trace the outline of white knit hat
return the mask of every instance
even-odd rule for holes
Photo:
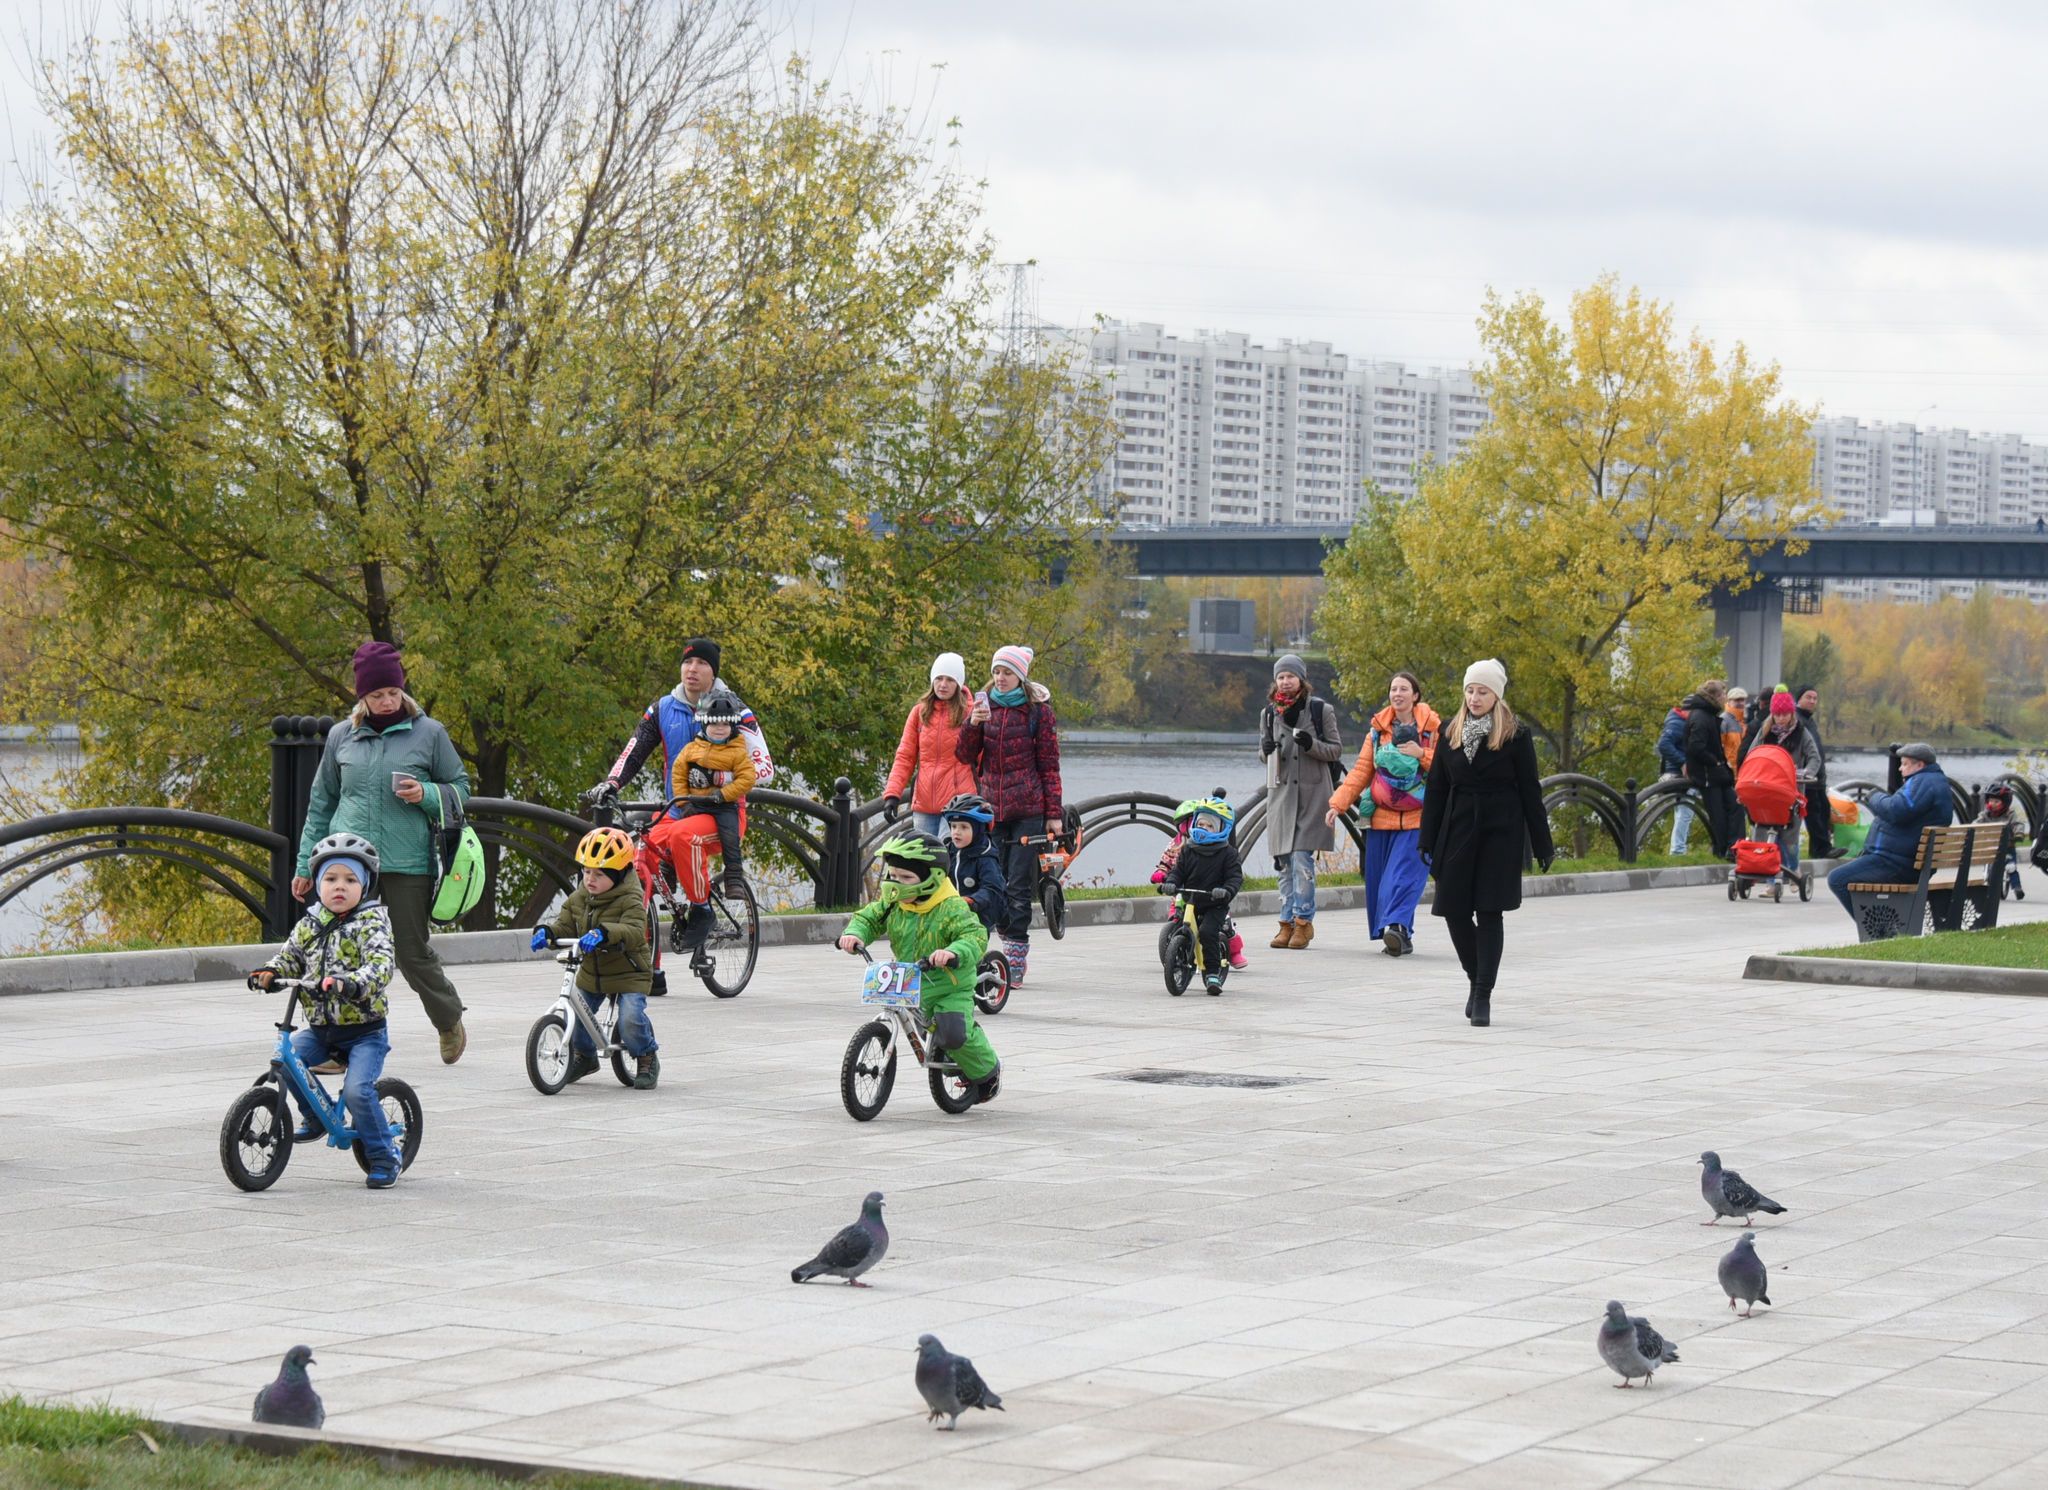
[[[935,681],[942,677],[951,678],[962,688],[966,687],[966,670],[963,657],[959,654],[951,652],[939,654],[932,664],[930,672],[930,680]]]
[[[1507,683],[1507,675],[1504,666],[1497,658],[1477,660],[1469,666],[1464,675],[1464,684],[1478,683],[1486,687],[1498,697],[1504,697]]]

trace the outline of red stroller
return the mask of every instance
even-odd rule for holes
[[[1752,888],[1768,887],[1773,902],[1782,900],[1785,878],[1781,845],[1789,834],[1795,844],[1806,804],[1791,753],[1779,746],[1761,741],[1752,747],[1737,773],[1735,796],[1764,838],[1736,842],[1734,866],[1728,882],[1729,900],[1748,899]],[[1813,874],[1804,866],[1793,874],[1801,901],[1811,900]]]

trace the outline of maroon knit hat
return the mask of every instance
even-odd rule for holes
[[[406,678],[398,649],[387,642],[372,641],[363,643],[355,652],[353,660],[356,695],[359,700],[382,688],[405,688]]]

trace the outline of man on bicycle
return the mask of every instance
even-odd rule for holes
[[[663,753],[662,776],[664,801],[694,795],[686,782],[676,779],[682,751],[700,735],[698,708],[714,691],[739,696],[718,678],[721,650],[716,640],[696,636],[683,645],[678,686],[649,705],[596,793],[614,794],[637,774],[658,745]],[[651,897],[656,875],[664,864],[693,912],[684,934],[700,947],[711,926],[708,877],[703,868],[704,852],[719,839],[715,817],[677,804],[649,828],[636,868],[646,897]],[[775,768],[759,723],[753,712],[740,702],[738,736],[754,766],[756,789],[773,781]],[[745,805],[739,812],[740,831],[745,832]],[[657,988],[666,982],[657,971]]]

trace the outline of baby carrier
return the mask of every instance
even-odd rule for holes
[[[1785,866],[1778,836],[1798,832],[1805,801],[1792,754],[1782,746],[1759,740],[1744,759],[1736,776],[1735,797],[1759,830],[1771,836],[1738,841],[1734,846],[1734,869],[1729,882],[1729,899],[1748,898],[1751,887],[1762,884],[1771,886],[1773,900],[1780,898],[1783,888],[1778,882]],[[1802,873],[1798,888],[1802,901],[1810,896],[1810,876]]]

